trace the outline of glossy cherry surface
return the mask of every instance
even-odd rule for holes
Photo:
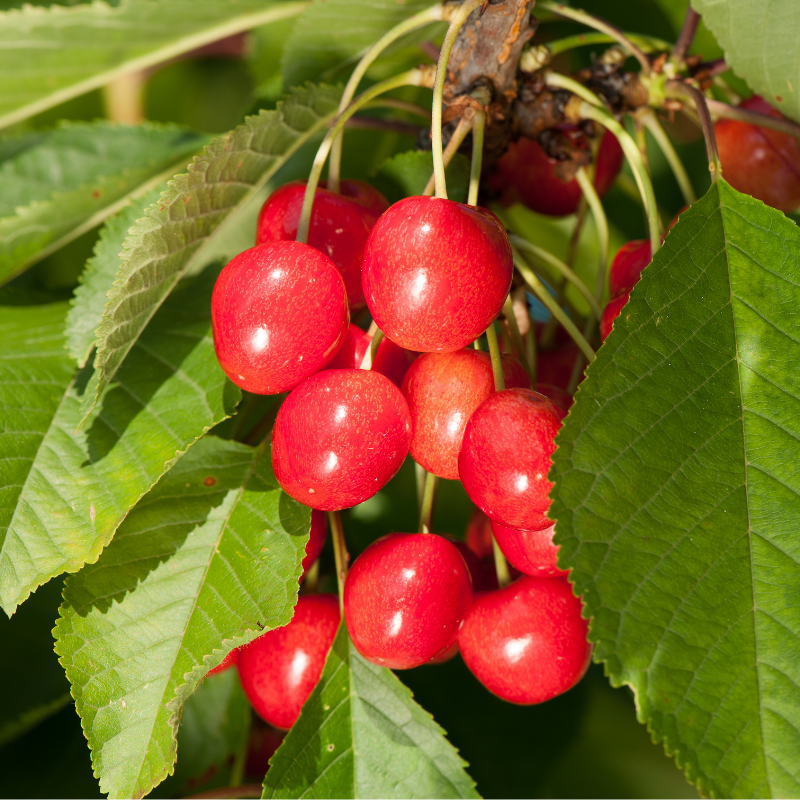
[[[714,128],[724,178],[739,191],[753,196],[772,206],[785,212],[790,212],[800,207],[800,147],[796,138],[785,133],[729,119],[721,119],[715,123]],[[760,96],[752,96],[740,104],[742,108],[766,114],[778,118],[783,116]]]
[[[337,510],[357,505],[377,493],[398,471],[407,454],[411,436],[411,423],[407,404],[400,390],[386,377],[368,370],[325,370],[309,378],[289,395],[278,412],[272,436],[272,461],[276,477],[282,488],[296,500],[319,510]]]
[[[401,200],[384,213],[370,233],[364,253],[363,280],[364,295],[373,318],[384,334],[405,349],[423,352],[446,352],[458,350],[474,341],[499,313],[508,294],[513,267],[509,240],[500,221],[490,211],[439,198],[414,196]]]
[[[600,323],[600,330],[601,340],[605,341],[612,329],[614,322],[621,312],[623,308],[627,303],[630,295],[630,289],[628,289],[610,299],[604,308]]]
[[[467,424],[459,457],[459,473],[466,492],[475,504],[494,521],[510,527],[531,530],[541,529],[551,524],[546,515],[550,505],[549,492],[553,486],[547,478],[555,445],[555,437],[566,414],[546,397],[528,389],[509,389],[493,394],[475,411]]]
[[[434,474],[447,479],[458,480],[458,455],[467,421],[482,402],[495,391],[490,357],[488,353],[468,348],[449,353],[427,353],[418,358],[407,372],[402,388],[410,409],[413,431],[410,452],[415,461]],[[521,364],[512,356],[502,355],[502,362],[506,387],[530,388],[530,381]]]
[[[294,242],[279,242],[254,247],[241,253],[226,265],[217,279],[212,296],[211,311],[214,345],[220,365],[231,380],[243,389],[256,394],[276,394],[290,390],[329,363],[344,341],[349,327],[349,313],[344,283],[339,272],[329,258],[314,248]]]
[[[524,574],[539,577],[565,576],[569,573],[558,568],[557,561],[558,546],[553,543],[555,528],[554,524],[540,530],[522,530],[509,528],[493,521],[491,527],[498,544],[509,563]]]
[[[371,369],[386,376],[399,388],[410,365],[416,359],[417,354],[400,347],[385,336],[379,344]],[[373,337],[352,322],[349,331],[344,343],[337,354],[327,367],[331,369],[338,368],[359,368]]]
[[[206,677],[209,677],[227,670],[238,662],[239,648],[235,648],[228,653],[220,664],[209,671]]]
[[[311,525],[309,537],[302,563],[302,570],[301,581],[304,579],[308,570],[319,557],[324,546],[327,536],[327,521],[325,513],[314,509],[311,515]]]
[[[581,617],[581,601],[575,597],[569,584],[564,578],[540,578],[524,576],[503,589],[479,595],[475,599],[458,637],[459,648],[466,665],[484,686],[497,696],[509,702],[526,705],[544,702],[572,688],[585,673],[590,661],[591,647],[587,640],[588,623]]]
[[[372,544],[357,558],[347,575],[344,593],[345,620],[354,645],[368,661],[394,669],[407,669],[424,664],[452,645],[472,600],[472,589],[469,571],[458,549],[445,538],[432,534],[408,534],[394,533],[383,537]]]
[[[634,240],[623,245],[616,254],[610,267],[608,279],[609,293],[612,297],[626,290],[630,289],[639,281],[642,271],[651,262],[651,249],[649,241],[641,240]]]
[[[288,729],[294,724],[303,705],[320,678],[326,657],[335,638],[340,620],[339,604],[337,596],[325,594],[300,596],[291,621],[286,626],[266,632],[240,650],[238,665],[242,686],[255,711],[266,721],[277,728]]]
[[[581,196],[580,187],[576,179],[564,181],[557,175],[559,164],[557,160],[549,157],[539,143],[523,137],[510,145],[507,151],[496,164],[494,174],[486,181],[490,187],[501,192],[501,202],[506,206],[518,200],[537,213],[559,216],[575,213]],[[605,133],[599,146],[595,173],[594,184],[601,198],[610,188],[622,167],[623,153],[616,138],[611,133]],[[588,142],[583,134],[574,127],[561,131],[575,138],[576,147],[588,147]]]

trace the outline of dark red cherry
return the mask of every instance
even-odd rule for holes
[[[386,376],[396,385],[400,387],[408,368],[418,355],[400,347],[385,336],[378,346],[371,369]],[[340,350],[328,366],[329,369],[348,369],[359,368],[372,341],[372,337],[352,322],[348,335]]]
[[[365,182],[353,179],[345,179],[340,181],[340,194],[355,201],[366,209],[376,220],[391,206],[382,193],[369,184]],[[322,180],[321,185],[326,188],[327,183]]]
[[[487,573],[482,562],[469,546],[467,543],[449,535],[444,537],[453,544],[462,556],[470,574],[472,586],[474,592],[485,591],[492,588],[496,588],[496,579],[493,587],[491,577]]]
[[[501,199],[504,206],[519,201],[537,213],[559,216],[575,213],[582,194],[576,178],[565,182],[558,175],[560,162],[548,156],[538,142],[523,137],[511,145],[495,166],[495,172],[487,181],[488,186],[502,192]],[[610,189],[622,166],[623,154],[617,139],[607,131],[603,136],[598,151],[594,182],[595,187],[601,197]],[[572,125],[559,130],[562,134],[570,137],[577,148],[586,148],[590,145],[582,132]]]
[[[492,534],[491,521],[479,508],[475,508],[472,513],[466,531],[466,543],[479,559],[489,558],[493,556]]]
[[[242,686],[254,710],[269,724],[282,729],[289,729],[298,718],[302,707],[320,678],[328,652],[334,641],[340,621],[339,601],[335,594],[302,595],[298,600],[292,620],[285,626],[266,632],[240,650],[238,668]]]
[[[254,247],[239,254],[221,272],[214,287],[211,306],[213,337],[217,357],[222,368],[233,382],[247,391],[258,394],[275,394],[288,391],[325,366],[334,356],[346,337],[349,324],[349,313],[344,283],[339,272],[329,258],[310,246],[293,242],[278,242]]]
[[[272,435],[272,461],[277,481],[287,493],[304,504],[320,510],[335,510],[352,507],[373,496],[396,474],[407,455],[411,436],[411,423],[407,404],[400,390],[385,376],[368,370],[351,369],[347,370],[325,370],[309,378],[289,395],[278,412]]]
[[[537,381],[566,391],[571,379],[574,363],[580,352],[577,346],[571,342],[560,344],[551,350],[537,352]]]
[[[474,341],[498,315],[508,294],[513,268],[510,244],[501,222],[490,211],[439,198],[415,196],[399,201],[383,214],[370,233],[364,253],[363,280],[364,295],[374,320],[385,335],[405,349],[423,352],[448,352],[458,350]]]
[[[227,670],[238,662],[239,648],[235,648],[228,653],[220,664],[209,671],[206,677],[209,677]]]
[[[452,645],[472,600],[472,589],[469,571],[458,549],[445,538],[432,534],[406,534],[394,533],[383,537],[372,544],[357,558],[347,576],[344,592],[345,620],[354,645],[368,661],[394,669],[405,669],[423,665]]]
[[[547,477],[558,431],[565,413],[546,397],[528,389],[508,389],[493,394],[475,411],[467,424],[459,457],[459,473],[466,492],[475,504],[494,521],[510,527],[531,530],[541,529],[551,524],[546,515],[550,505],[549,493],[553,485]]]
[[[326,540],[327,534],[327,522],[325,513],[314,509],[311,515],[311,525],[309,538],[302,563],[302,570],[301,581],[304,579],[308,570],[320,556]]]
[[[525,705],[544,702],[572,688],[586,672],[591,659],[591,646],[587,640],[587,623],[581,616],[581,601],[575,597],[569,584],[564,578],[540,578],[523,576],[505,588],[476,596],[458,637],[459,648],[466,665],[484,686],[500,698],[510,702]]]
[[[324,253],[332,260],[343,276],[351,309],[355,311],[365,307],[361,282],[361,266],[366,239],[378,215],[373,207],[381,194],[370,187],[372,195],[346,181],[342,188],[354,190],[358,199],[331,192],[323,188],[317,188],[309,229],[308,244]],[[295,181],[281,187],[271,194],[262,207],[257,224],[256,244],[280,241],[294,241],[296,237],[306,185],[305,181]],[[382,203],[388,207],[384,198]]]
[[[538,382],[535,387],[535,391],[543,395],[554,402],[560,408],[564,411],[568,412],[574,401],[573,397],[564,389],[549,384]]]
[[[785,212],[793,211],[800,206],[800,147],[795,137],[774,130],[729,119],[720,119],[714,125],[718,150],[724,178],[739,191],[753,196],[772,206]],[[767,114],[779,119],[783,116],[760,96],[752,96],[740,104],[742,108]]]
[[[458,480],[458,455],[465,427],[473,412],[495,389],[489,354],[469,348],[449,353],[428,353],[419,357],[408,370],[402,388],[410,409],[413,433],[410,449],[411,456],[427,470],[441,477],[454,480]],[[502,355],[502,362],[506,387],[530,388],[530,381],[521,364],[512,356]]]
[[[265,775],[270,766],[270,760],[282,743],[286,733],[265,724],[256,718],[251,725],[245,773],[249,776],[261,778]]]
[[[492,521],[492,530],[499,546],[509,563],[522,573],[536,577],[566,576],[568,572],[558,568],[557,563],[558,546],[553,543],[555,524],[540,530],[521,530],[509,528]]]
[[[600,323],[600,330],[601,340],[604,341],[611,332],[614,322],[628,301],[630,293],[630,289],[628,289],[610,299],[604,308]]]
[[[610,267],[608,279],[609,293],[612,297],[626,290],[630,289],[639,281],[642,271],[651,262],[651,249],[649,241],[641,240],[634,240],[623,245],[616,254]]]

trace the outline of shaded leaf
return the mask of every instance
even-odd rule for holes
[[[184,702],[210,668],[219,664],[231,648],[249,642],[261,632],[258,623],[269,629],[285,625],[292,617],[310,523],[310,510],[285,495],[276,482],[267,453],[207,436],[135,507],[97,563],[67,580],[61,614],[56,627],[57,651],[66,670],[103,791],[114,797],[142,797],[170,772],[176,757],[176,735]]]
[[[780,213],[720,182],[682,216],[640,281],[589,371],[559,437],[551,475],[556,481],[553,506],[562,566],[572,567],[571,576],[592,617],[590,635],[613,683],[632,686],[640,718],[703,793],[719,796],[794,796],[800,792],[800,617],[796,591],[800,583],[800,541],[796,535],[800,506],[800,325],[800,230]]]
[[[345,625],[341,626],[327,659],[320,681],[302,710],[299,718],[272,759],[264,781],[264,798],[328,797],[393,798],[478,798],[473,782],[464,770],[466,764],[445,737],[444,732],[414,700],[411,693],[390,670],[368,663],[352,646]]]
[[[405,197],[422,194],[433,172],[432,152],[428,151],[407,151],[385,160],[378,170],[373,181],[391,204]],[[457,152],[446,169],[448,197],[457,202],[466,202],[469,182],[470,162],[464,155]]]

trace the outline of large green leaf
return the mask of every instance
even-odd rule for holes
[[[50,8],[32,7],[0,13],[0,127],[6,126],[108,83],[119,76],[144,69],[221,38],[299,13],[306,5],[302,2],[272,2],[261,0],[121,0],[117,5],[97,1],[70,8],[55,6]]]
[[[562,565],[572,567],[571,578],[586,601],[597,658],[605,662],[612,682],[633,687],[640,718],[704,793],[720,796],[798,796],[800,787],[800,539],[797,535],[800,499],[800,229],[776,211],[720,182],[682,216],[636,288],[587,375],[559,437],[551,474],[556,483],[553,506]]]
[[[94,768],[102,789],[113,797],[142,797],[172,770],[176,755],[176,735],[184,702],[210,668],[219,664],[231,648],[252,641],[261,631],[285,625],[292,617],[310,523],[310,510],[285,495],[277,484],[264,445],[259,450],[207,436],[135,507],[97,563],[67,580],[61,614],[56,627],[57,651],[66,670],[92,753]]]
[[[30,436],[30,445],[23,439],[26,461],[15,469],[10,499],[3,506],[12,510],[6,530],[0,530],[0,604],[9,615],[35,588],[59,573],[77,571],[85,562],[95,561],[128,511],[200,436],[234,411],[241,393],[224,375],[215,358],[210,328],[210,293],[215,274],[205,274],[181,290],[152,322],[112,384],[107,388],[84,430],[75,432],[81,418],[82,396],[92,371],[87,366],[61,394],[56,412],[43,413],[54,402],[45,394],[40,408],[36,398],[48,388],[40,385],[33,368],[27,369],[25,351],[11,350],[9,361],[16,361],[18,387],[0,399],[10,405],[13,433],[0,439],[0,462],[18,458],[17,435]],[[25,427],[29,407],[33,428]],[[0,320],[5,321],[7,310],[0,307]],[[6,409],[0,407],[0,418],[6,418]]]
[[[98,331],[98,347],[95,362],[98,376],[87,392],[84,415],[90,411],[94,398],[102,393],[149,321],[182,276],[192,269],[202,257],[202,251],[232,212],[241,207],[303,144],[320,131],[335,114],[341,88],[311,86],[295,90],[273,111],[263,111],[228,134],[214,140],[190,166],[188,174],[176,177],[159,201],[145,210],[144,219],[132,229],[126,241],[116,281],[109,292],[109,301]]]
[[[750,0],[691,0],[692,7],[703,16],[703,20],[723,49],[726,61],[740,78],[744,78],[756,92],[764,96],[787,116],[800,119],[800,23],[800,5],[794,0],[773,0],[769,4],[755,3]]]
[[[411,693],[390,670],[366,662],[352,645],[345,626],[341,625],[319,683],[304,706],[299,718],[272,759],[264,783],[264,798],[335,797],[354,798],[478,798],[473,781],[464,770],[466,764],[445,737],[444,732],[414,700]]]

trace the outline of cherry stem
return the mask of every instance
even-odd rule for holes
[[[503,391],[505,387],[501,356],[499,348],[496,330],[493,321],[486,330],[486,334],[492,369],[495,388],[495,391]]]
[[[428,23],[443,20],[443,8],[441,2],[410,17],[391,29],[366,51],[356,66],[346,85],[337,111],[340,115],[351,103],[361,81],[369,68],[385,49],[402,36]],[[343,137],[341,133],[335,137],[331,150],[327,186],[330,191],[339,192]]]
[[[503,312],[508,324],[511,337],[512,344],[515,354],[525,370],[531,382],[531,386],[535,385],[535,375],[532,370],[528,360],[526,351],[513,306],[513,300],[510,293],[503,306]]]
[[[435,193],[436,197],[447,199],[445,168],[443,161],[442,120],[443,108],[443,95],[449,58],[457,36],[461,28],[473,11],[482,4],[483,0],[464,0],[450,23],[440,52],[433,92],[431,134],[434,170]]]
[[[589,14],[587,12],[547,0],[540,0],[537,8],[551,11],[557,15],[571,19],[610,36],[614,40],[620,44],[633,56],[639,61],[643,74],[648,75],[651,71],[651,66],[647,57],[637,45],[618,28],[605,20]]]
[[[544,45],[550,52],[551,56],[555,56],[563,52],[583,46],[588,45],[605,44],[618,41],[616,38],[606,33],[596,32],[578,34],[553,41],[548,42]],[[626,33],[622,34],[645,53],[670,51],[671,44],[665,40],[640,34]]]
[[[770,128],[790,135],[800,139],[800,125],[785,118],[777,118],[767,114],[730,105],[726,103],[709,98],[705,98],[705,103],[713,117],[728,118],[762,127]]]
[[[670,61],[677,64],[683,64],[686,54],[694,39],[700,19],[700,15],[689,6],[680,32],[675,44],[670,55]]]
[[[472,156],[467,204],[473,206],[477,206],[481,174],[485,123],[486,119],[484,111],[480,110],[475,113],[472,126],[472,134],[473,138],[472,147]]]
[[[498,544],[493,534],[492,536],[493,553],[498,584],[498,588],[502,589],[510,584],[511,579],[507,561]]]
[[[424,107],[412,102],[394,98],[383,98],[375,100],[368,104],[365,108],[389,108],[408,113],[418,117],[430,124],[431,114],[429,110]]]
[[[438,476],[430,472],[425,472],[420,509],[419,532],[426,534],[431,532],[431,524],[437,489],[439,480]]]
[[[470,116],[466,115],[460,119],[458,124],[450,139],[446,148],[443,153],[443,165],[446,170],[446,168],[472,128],[472,121]],[[421,195],[424,196],[429,196],[433,195],[435,186],[435,172],[433,172]]]
[[[346,546],[340,512],[338,511],[327,511],[332,537],[340,607],[340,613],[344,616],[343,594],[349,558]]]
[[[599,254],[598,269],[595,291],[595,299],[599,305],[605,284],[605,276],[609,250],[609,231],[608,222],[602,204],[595,188],[585,169],[581,167],[577,170],[576,178],[591,211],[597,232]]]
[[[399,87],[411,85],[416,86],[421,85],[423,74],[420,70],[412,69],[374,85],[359,96],[342,112],[337,116],[332,126],[323,139],[315,157],[308,179],[298,226],[296,242],[307,243],[314,198],[323,168],[334,139],[338,136],[351,116],[379,95]]]
[[[705,141],[708,161],[708,168],[711,175],[712,184],[722,173],[717,148],[713,124],[705,96],[696,88],[677,80],[671,80],[666,82],[667,95],[691,100],[698,117]]]
[[[574,285],[589,305],[592,312],[599,318],[602,314],[602,309],[594,295],[582,279],[564,262],[544,249],[533,244],[522,237],[512,234],[509,240],[519,249],[528,252],[539,262],[548,264],[553,267],[565,278]]]
[[[546,85],[552,88],[565,89],[580,97],[587,102],[598,107],[605,109],[606,107],[602,100],[593,92],[581,83],[563,74],[551,71],[546,71],[544,75]]]
[[[415,473],[416,493],[417,499],[418,513],[421,512],[422,504],[422,498],[426,475],[429,473],[418,463],[414,461]]]
[[[595,353],[585,338],[563,309],[559,305],[538,277],[530,268],[516,249],[512,246],[512,251],[516,268],[535,295],[565,329],[584,354],[590,363],[595,359]]]
[[[311,594],[316,593],[318,585],[320,566],[318,557],[308,570],[304,582],[304,587],[307,593]]]
[[[679,156],[656,114],[652,109],[646,108],[638,114],[645,127],[652,135],[666,159],[678,184],[686,204],[691,205],[697,199],[689,177]]]
[[[384,337],[384,332],[377,328],[374,333],[360,365],[360,369],[371,370],[374,363],[375,356],[382,340]]]

